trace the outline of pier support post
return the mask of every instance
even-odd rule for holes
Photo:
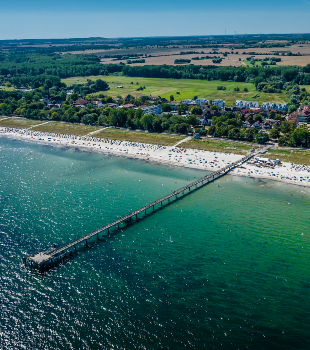
[[[161,208],[162,206],[162,201],[161,203]]]
[[[136,221],[137,219],[137,213],[136,215]]]
[[[88,246],[87,241],[86,239],[86,246]]]
[[[154,210],[154,204],[153,206],[153,212]]]
[[[118,230],[119,228],[119,222],[118,224]]]

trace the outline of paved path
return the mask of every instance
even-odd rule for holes
[[[40,124],[34,125],[28,128],[27,130],[29,130],[35,127],[43,125],[50,123],[50,121],[46,122]]]
[[[0,119],[0,121],[2,121],[8,119],[12,119],[12,117],[5,117],[7,118]],[[0,118],[1,118],[1,117],[0,116]]]
[[[192,136],[191,136],[189,137],[188,137],[184,139],[183,139],[175,144],[173,147],[175,147],[184,142],[190,141],[192,138]]]
[[[93,134],[98,133],[98,132],[106,129],[110,127],[106,127],[98,130],[96,130],[84,136],[89,136]]]

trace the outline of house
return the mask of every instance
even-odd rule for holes
[[[221,108],[225,108],[225,101],[224,101],[220,99],[214,99],[216,100],[212,100],[212,105],[213,105],[217,106]]]
[[[303,112],[307,114],[310,114],[310,106],[308,105],[302,105],[298,108],[298,112]]]
[[[160,97],[154,97],[150,96],[149,99],[151,101],[155,101],[153,102],[158,101],[160,100]]]
[[[251,128],[251,124],[247,121],[245,121],[244,123],[243,121],[242,128]]]
[[[259,108],[259,106],[258,102],[254,101],[237,100],[236,99],[235,106],[235,107],[244,108]]]
[[[110,108],[114,108],[114,109],[118,108],[118,104],[112,103],[107,103],[106,106]]]
[[[154,105],[152,106],[140,107],[144,113],[144,114],[148,115],[149,114],[153,114],[157,115],[162,113],[162,106],[160,105]]]
[[[61,108],[61,104],[48,104],[47,106],[50,110],[57,109]]]
[[[263,102],[261,107],[263,110],[274,109],[276,111],[287,111],[288,109],[288,105],[285,103],[281,103],[267,102]]]
[[[93,101],[93,104],[94,106],[99,108],[104,106],[104,104],[99,100],[95,100],[97,101]]]
[[[197,106],[202,107],[202,105],[207,105],[209,103],[207,99],[199,98],[200,99],[196,99],[196,102]]]
[[[255,114],[253,115],[263,112],[263,110],[259,108],[248,108],[240,110],[240,113],[244,115],[244,114],[248,114],[251,109],[252,113],[253,114]]]
[[[271,129],[271,127],[272,127],[270,122],[268,121],[266,121],[264,122],[262,127],[265,129]]]
[[[212,117],[217,116],[221,116],[221,112],[220,112],[216,110],[206,110],[208,111],[204,111],[203,114],[206,120],[207,119],[212,119]]]
[[[90,101],[84,100],[78,100],[72,105],[84,108],[85,107],[90,103]]]
[[[258,121],[256,121],[253,125],[254,128],[261,128],[262,126],[262,124]]]
[[[205,120],[205,116],[201,115],[198,115],[197,117],[199,120],[200,121],[200,125],[207,125],[208,123],[206,119]]]
[[[199,107],[204,111],[209,110],[209,106],[208,105],[204,105],[204,104]]]
[[[132,109],[137,107],[133,104],[126,104],[122,106],[120,106],[120,107],[128,109],[128,108],[132,108]]]
[[[169,101],[169,105],[173,108],[171,109],[177,110],[181,103],[182,102],[176,101],[171,101],[170,103]]]
[[[117,88],[123,88],[123,86],[117,86]]]

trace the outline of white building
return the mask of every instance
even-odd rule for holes
[[[216,100],[212,100],[212,105],[215,105],[221,108],[225,108],[225,101],[224,101],[220,99],[214,99]]]
[[[254,101],[248,101],[240,100],[236,100],[235,105],[235,107],[244,108],[259,108],[259,106],[258,102]]]
[[[197,106],[201,107],[203,105],[208,105],[208,101],[207,99],[199,98],[200,99],[196,99],[196,102]]]
[[[196,105],[196,102],[194,100],[190,99],[186,99],[182,100],[182,103],[188,105]]]
[[[148,115],[149,114],[153,114],[157,115],[162,113],[162,106],[160,105],[152,105],[154,106],[149,106],[141,108],[144,113],[144,114]]]
[[[287,111],[288,109],[288,105],[285,103],[281,103],[267,102],[263,102],[261,108],[264,110],[272,109],[280,111]]]

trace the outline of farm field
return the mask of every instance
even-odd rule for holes
[[[244,143],[225,140],[220,140],[207,138],[207,139],[194,140],[194,139],[180,144],[178,147],[185,148],[189,148],[207,151],[216,152],[230,153],[237,154],[241,154],[241,155],[245,154],[252,148],[252,144],[248,143]]]
[[[13,118],[3,119],[3,117],[0,121],[0,127],[18,128],[22,129],[26,129],[39,124],[43,123],[45,121],[27,119],[19,118]]]
[[[101,57],[105,55],[118,55],[143,54],[146,63],[132,64],[133,66],[146,65],[158,65],[165,64],[174,65],[174,60],[178,58],[191,59],[198,56],[214,55],[209,53],[213,50],[212,46],[206,48],[199,47],[187,48],[181,47],[166,47],[162,48],[146,47],[122,49],[100,50],[73,51],[70,53],[86,53],[95,54]],[[305,44],[299,45],[298,44],[285,47],[259,48],[236,49],[237,54],[230,54],[219,64],[214,64],[217,66],[240,66],[244,64],[245,57],[253,52],[260,53],[264,55],[273,55],[275,51],[290,51],[295,54],[299,53],[304,56],[280,56],[282,61],[277,63],[277,65],[295,65],[304,66],[310,63],[310,44]],[[206,60],[192,60],[190,64],[201,65],[213,65],[211,58]],[[204,50],[205,54],[178,55],[182,51],[195,51],[200,52]],[[117,63],[121,61],[115,61],[111,58],[102,58],[102,63]],[[231,51],[228,47],[224,46],[218,50],[220,52]],[[265,56],[257,55],[256,58],[262,58]],[[224,57],[220,53],[215,55],[217,56]],[[151,55],[156,57],[145,57],[145,53],[147,56]],[[241,54],[245,51],[245,55]]]
[[[129,94],[135,97],[144,96],[160,96],[169,100],[172,94],[177,102],[178,101],[196,96],[199,98],[216,99],[224,99],[227,106],[232,106],[237,99],[254,100],[260,103],[265,102],[288,102],[288,97],[285,93],[275,94],[269,94],[256,91],[254,84],[248,83],[233,82],[211,81],[202,80],[182,79],[148,78],[143,78],[119,76],[91,76],[87,77],[74,77],[61,80],[68,85],[82,83],[86,83],[88,79],[96,80],[100,78],[106,81],[110,86],[110,90],[101,93],[114,97],[119,95],[124,97]],[[216,90],[219,85],[226,87],[226,90]],[[141,91],[135,91],[141,86],[146,88]],[[234,91],[235,87],[239,87],[240,91]],[[242,91],[246,87],[248,92]],[[117,88],[117,86],[123,86],[123,88]]]
[[[299,164],[310,165],[310,150],[296,149],[298,150],[286,149],[269,149],[267,154],[265,155],[269,158],[274,160],[277,159],[284,162],[297,163]]]
[[[146,143],[155,144],[166,146],[170,146],[175,144],[185,138],[187,136],[181,136],[165,134],[155,133],[150,133],[142,131],[134,131],[121,129],[107,128],[95,134],[94,136],[100,138],[105,138],[113,140],[120,140],[132,142]]]
[[[99,127],[84,125],[79,125],[63,123],[51,122],[50,123],[42,125],[32,128],[33,131],[39,131],[46,132],[63,134],[70,135],[76,135],[83,136],[95,131],[102,129]],[[95,137],[98,134],[94,134]]]

